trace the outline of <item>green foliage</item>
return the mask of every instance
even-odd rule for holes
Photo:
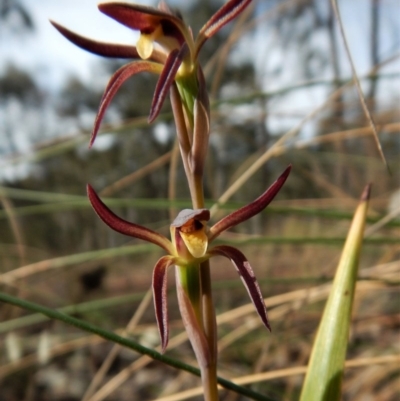
[[[370,193],[370,185],[364,191],[361,202],[356,211],[347,238],[328,299],[313,346],[305,380],[303,386],[300,401],[340,401],[342,393],[342,380],[351,320],[351,315],[360,256],[362,247],[365,223]]]

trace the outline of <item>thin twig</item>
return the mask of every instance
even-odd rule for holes
[[[379,138],[376,126],[373,118],[368,108],[358,77],[350,50],[342,21],[337,2],[337,0],[331,0],[335,15],[338,22],[347,55],[351,66],[353,78],[359,95],[360,101],[366,117],[372,129],[374,136],[375,141],[380,155],[389,173],[390,169],[383,151]]]
[[[114,344],[98,371],[97,371],[85,393],[81,401],[88,401],[94,392],[101,382],[113,363],[118,354],[122,348],[122,346],[118,344]],[[149,304],[152,297],[152,293],[150,288],[146,293],[142,300],[122,334],[122,336],[132,332],[142,317]]]
[[[174,201],[176,199],[177,179],[178,168],[180,157],[179,159],[180,152],[178,139],[176,137],[174,144],[172,152],[171,161],[169,170],[168,191],[168,198],[170,202]],[[169,210],[170,216],[170,220],[173,221],[177,214],[176,207],[171,206]]]
[[[307,370],[307,366],[299,366],[290,368],[282,369],[269,372],[258,373],[253,375],[243,376],[232,379],[233,382],[243,385],[264,381],[277,379],[292,376],[305,374]],[[387,364],[400,364],[400,355],[395,354],[393,355],[389,355],[374,357],[353,359],[345,362],[345,368],[355,368],[367,366],[374,364],[378,365]],[[202,394],[202,388],[199,387],[191,389],[165,397],[155,399],[154,401],[182,401]]]
[[[373,225],[369,227],[365,231],[365,232],[364,236],[367,237],[373,234],[377,231],[379,230],[389,222],[394,219],[398,216],[400,215],[400,204],[397,208],[389,213],[384,217]]]
[[[100,193],[100,195],[105,196],[109,196],[125,188],[129,185],[138,180],[158,169],[170,161],[172,153],[172,151],[170,151],[159,157],[145,166],[130,174],[118,180],[112,184],[103,189]]]
[[[24,244],[24,239],[23,232],[17,219],[14,212],[14,207],[12,201],[1,193],[1,188],[0,191],[0,201],[3,206],[10,223],[11,229],[13,233],[18,249],[19,260],[21,265],[26,265],[26,256]]]
[[[50,308],[31,302],[0,292],[0,301],[8,303],[24,309],[44,314],[52,319],[59,320],[65,323],[76,327],[90,333],[96,334],[106,339],[131,349],[141,354],[150,356],[152,359],[160,361],[170,366],[180,370],[186,371],[196,376],[200,377],[200,372],[197,368],[162,354],[156,351],[143,346],[137,342],[120,336],[112,332],[86,322],[82,320],[59,312]],[[275,401],[268,397],[262,395],[253,391],[234,384],[228,380],[218,377],[217,382],[227,389],[240,393],[251,399],[262,401]]]
[[[233,194],[237,192],[249,179],[252,175],[260,169],[278,150],[282,151],[284,143],[295,136],[298,133],[305,123],[309,121],[340,95],[351,83],[350,81],[339,88],[333,91],[325,101],[318,107],[313,110],[300,121],[298,125],[294,127],[282,136],[251,165],[220,197],[210,210],[212,216],[216,213],[219,208],[219,206],[227,202]],[[373,68],[369,73],[373,73],[380,68],[393,61],[400,56],[397,54],[389,58]]]

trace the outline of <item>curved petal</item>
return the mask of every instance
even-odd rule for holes
[[[180,50],[176,49],[170,52],[166,61],[163,69],[161,73],[158,81],[156,87],[153,97],[150,113],[148,120],[150,124],[158,115],[160,111],[164,101],[175,78],[178,70],[181,64],[183,59],[188,52],[188,48],[185,43]]]
[[[291,170],[291,165],[289,165],[273,184],[258,198],[249,204],[233,212],[222,219],[210,228],[209,237],[210,242],[223,232],[240,223],[249,219],[262,211],[273,200],[285,182]]]
[[[139,30],[144,33],[152,33],[158,26],[162,27],[164,35],[175,38],[181,46],[185,41],[192,40],[188,35],[188,31],[183,21],[179,18],[162,10],[146,6],[113,1],[98,4],[99,10],[116,21],[134,30]]]
[[[165,256],[159,259],[154,268],[153,273],[152,285],[154,304],[157,323],[161,339],[162,349],[163,353],[167,347],[169,334],[168,321],[167,296],[167,269],[176,262],[177,258],[170,256]]]
[[[253,0],[230,0],[222,6],[207,22],[200,31],[198,36],[196,40],[195,49],[196,49],[195,58],[206,40],[213,36],[216,33],[225,25],[228,23],[244,10],[251,2]]]
[[[237,249],[230,246],[222,245],[213,247],[209,253],[212,255],[218,255],[227,257],[231,260],[238,272],[261,319],[265,326],[271,331],[271,328],[268,320],[267,311],[261,291],[252,268],[244,255]]]
[[[87,190],[89,200],[94,210],[104,223],[114,230],[123,234],[150,242],[159,246],[171,254],[174,252],[171,242],[167,238],[160,234],[145,227],[132,223],[128,222],[114,214],[101,200],[92,187],[88,183]]]
[[[80,35],[73,32],[59,24],[51,20],[50,22],[64,37],[77,46],[85,50],[100,56],[118,58],[140,58],[135,46],[102,42],[91,39]]]
[[[111,101],[123,83],[129,78],[134,75],[144,71],[156,74],[161,74],[163,66],[160,64],[149,61],[134,61],[122,67],[116,71],[109,81],[101,99],[99,109],[94,124],[93,130],[91,136],[89,147],[92,146],[97,134],[105,112]]]

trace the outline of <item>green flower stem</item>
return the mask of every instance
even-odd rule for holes
[[[192,200],[193,208],[196,209],[200,209],[205,207],[204,193],[203,190],[203,176],[201,175],[193,175],[192,177],[192,181],[193,193]]]
[[[181,267],[177,266],[177,291],[179,306],[183,322],[191,344],[200,368],[203,389],[204,401],[218,401],[218,392],[216,372],[215,354],[213,354],[214,349],[210,349],[209,342],[204,329],[203,322],[203,318],[201,306],[202,302],[201,285],[199,273],[199,266],[196,266],[196,276],[189,270],[194,270],[192,265],[186,270]],[[188,292],[194,289],[197,289],[194,300],[192,294],[189,298]],[[192,279],[197,281],[193,283],[193,287],[189,291],[188,281]]]
[[[215,311],[213,303],[211,283],[210,264],[209,259],[201,264],[200,269],[200,277],[202,285],[202,299],[203,321],[206,337],[207,337],[211,353],[213,360],[212,362],[216,365],[217,359],[217,328]]]
[[[201,291],[202,315],[201,327],[203,328],[208,347],[208,351],[209,359],[205,365],[198,361],[200,366],[204,392],[204,399],[207,401],[218,401],[217,376],[217,328],[215,312],[212,295],[210,265],[209,260],[200,264],[200,271],[199,282]],[[191,194],[193,209],[200,209],[205,207],[203,180],[203,174],[194,174],[190,168],[188,169],[185,167],[186,172]],[[190,122],[192,133],[194,128],[194,123]],[[203,134],[207,136],[208,132]]]
[[[198,184],[198,180],[194,180],[193,177],[190,166],[191,146],[192,141],[189,137],[188,126],[187,128],[184,112],[184,106],[180,92],[181,90],[179,85],[171,85],[170,98],[175,121],[180,150],[185,171],[188,182],[191,197],[194,208],[196,203],[204,201],[202,185],[202,178],[200,181],[200,187]],[[187,121],[189,122],[193,132],[194,121]]]
[[[200,326],[202,326],[202,316],[201,293],[201,286],[199,270],[199,264],[192,264],[194,265],[177,266],[177,268],[182,286],[186,293],[196,314],[196,318]]]
[[[183,76],[177,79],[177,85],[181,98],[183,101],[183,106],[185,110],[188,120],[190,126],[193,127],[194,125],[194,103],[197,96],[198,90],[198,85],[196,73],[196,69],[195,67],[191,73]]]
[[[210,351],[211,360],[207,370],[203,375],[203,382],[207,384],[207,388],[214,392],[214,399],[210,394],[210,400],[218,400],[217,387],[217,358],[218,354],[217,343],[217,327],[215,311],[212,295],[210,265],[209,259],[201,264],[200,269],[200,275],[202,286],[203,324]]]
[[[122,337],[114,333],[71,316],[53,309],[0,292],[0,301],[34,312],[40,313],[52,319],[58,320],[81,329],[84,331],[98,335],[103,338],[131,349],[143,355],[147,355],[153,359],[160,361],[170,366],[180,370],[185,371],[194,375],[200,377],[200,370],[192,366],[161,354],[156,351],[143,346],[133,340]],[[217,382],[223,387],[229,390],[233,391],[246,397],[258,401],[277,401],[269,397],[267,397],[245,388],[237,385],[223,378],[217,378]]]
[[[175,121],[176,128],[183,162],[185,163],[187,162],[191,147],[191,142],[189,141],[189,137],[184,115],[183,110],[183,106],[178,87],[177,85],[173,84],[170,90],[170,97],[171,105]],[[186,177],[189,177],[189,170],[186,170],[186,164],[185,166]]]
[[[203,181],[202,177],[195,176],[191,173],[190,169],[189,162],[185,163],[185,170],[188,175],[188,182],[191,196],[192,204],[193,209],[200,209],[205,207],[204,204],[205,204],[203,192]],[[187,169],[186,167],[187,164]]]
[[[196,277],[190,266],[186,271],[179,266],[180,281],[189,298],[196,315],[196,319],[199,324],[194,327],[187,327],[188,334],[195,351],[201,371],[204,391],[204,400],[209,401],[218,401],[217,376],[217,348],[216,343],[217,337],[215,313],[212,297],[211,284],[210,265],[207,261],[196,268]],[[192,147],[194,140],[192,136],[194,132],[194,111],[195,101],[198,96],[199,86],[197,75],[197,66],[194,66],[193,72],[182,77],[177,80],[177,85],[171,88],[171,102],[179,139],[183,162],[192,200],[193,209],[201,209],[205,206],[203,183],[203,173],[194,172],[192,168]],[[207,345],[203,344],[198,337],[205,338]],[[208,132],[204,132],[204,138],[208,138]],[[196,333],[196,330],[202,330],[202,333]],[[187,326],[192,326],[189,321]],[[198,131],[195,135],[201,135]]]
[[[202,304],[202,324],[208,345],[210,359],[207,366],[200,366],[201,369],[205,400],[210,401],[218,401],[217,376],[217,328],[215,310],[212,295],[211,276],[209,259],[200,265],[200,280]],[[188,179],[191,183],[194,190],[192,197],[193,208],[204,208],[204,202],[203,179],[202,175],[191,175]]]

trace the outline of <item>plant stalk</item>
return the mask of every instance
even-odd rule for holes
[[[200,264],[200,274],[199,274],[201,293],[202,307],[202,325],[207,343],[209,352],[209,359],[204,367],[200,364],[201,375],[204,391],[204,399],[207,401],[216,401],[219,399],[217,385],[217,329],[215,311],[212,295],[211,277],[209,260]],[[192,183],[191,188],[194,188],[194,195],[192,199],[193,208],[204,208],[204,200],[203,181],[202,176],[196,175],[192,175],[190,180]]]
[[[0,291],[0,302],[4,302],[30,311],[42,314],[51,319],[57,320],[76,327],[82,330],[99,336],[114,343],[116,343],[133,350],[142,355],[146,355],[153,359],[164,363],[179,370],[185,371],[196,376],[200,376],[201,372],[196,368],[162,354],[152,349],[147,348],[136,342],[130,339],[122,337],[115,333],[104,329],[77,318],[53,309],[28,301],[13,296]],[[255,392],[247,388],[235,384],[223,378],[217,378],[220,385],[228,389],[251,399],[258,401],[277,401],[271,398]]]

